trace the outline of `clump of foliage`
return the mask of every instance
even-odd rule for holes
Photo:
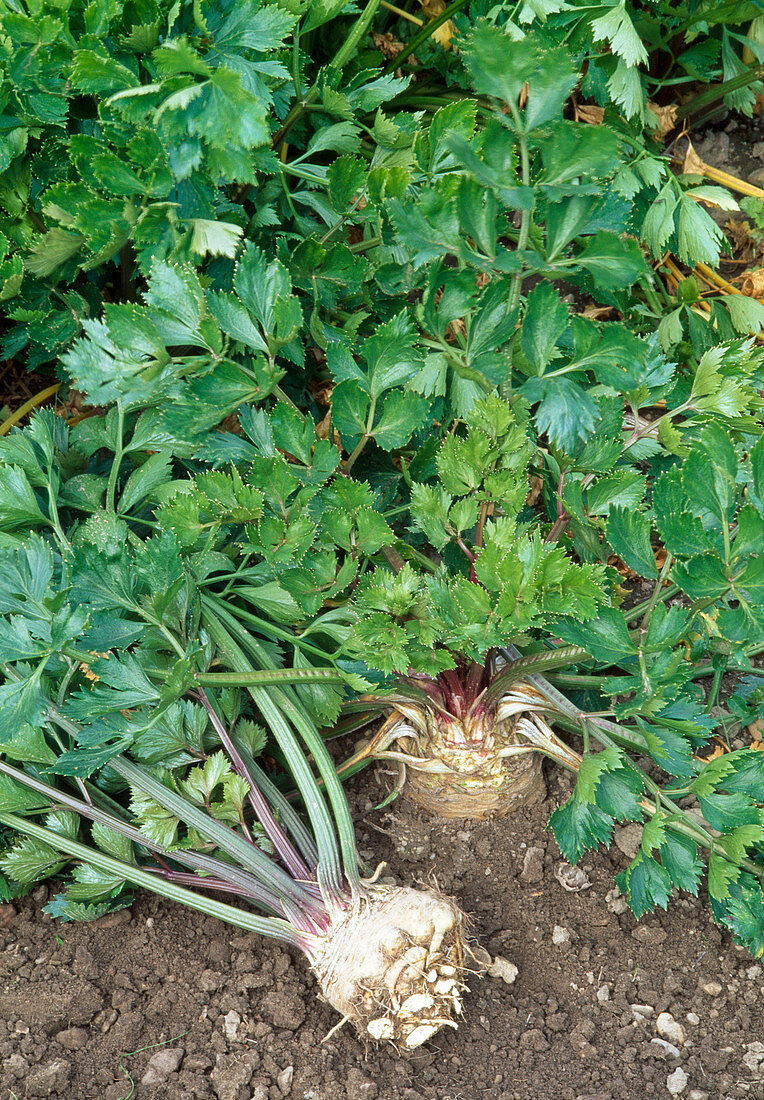
[[[720,724],[736,717],[717,704],[721,677],[728,669],[757,675],[750,658],[764,649],[764,589],[761,584],[764,528],[764,448],[741,417],[736,434],[709,417],[701,429],[671,427],[673,449],[679,453],[650,484],[626,466],[598,478],[591,472],[561,493],[561,514],[543,537],[537,520],[522,524],[517,517],[526,493],[527,442],[501,405],[487,398],[464,435],[450,435],[438,451],[434,483],[411,486],[411,561],[392,569],[381,564],[360,584],[353,601],[358,617],[348,647],[370,666],[402,677],[385,703],[392,714],[365,750],[404,764],[412,797],[434,811],[461,816],[501,813],[539,793],[536,777],[528,766],[518,773],[516,759],[539,751],[578,773],[575,793],[550,821],[563,854],[574,863],[590,848],[611,839],[615,821],[645,822],[642,850],[617,880],[637,916],[667,902],[674,887],[697,893],[701,872],[697,845],[710,849],[709,888],[715,916],[758,956],[764,948],[762,793],[764,753],[741,747],[708,760],[700,750]],[[614,552],[635,574],[656,582],[651,599],[624,611],[604,564],[576,565],[557,541],[569,523],[576,527],[576,543],[594,548],[602,562]],[[721,350],[703,361],[693,387],[698,401],[725,359]],[[547,721],[579,733],[583,739],[583,759],[552,734]],[[558,684],[584,689],[576,705],[541,674],[554,669]],[[713,680],[708,701],[697,685],[707,675]],[[627,449],[614,438],[613,458]],[[617,484],[624,496],[607,498]]]
[[[523,0],[519,3],[492,5],[474,2],[467,7],[458,1],[448,9],[457,30],[464,32],[475,18],[483,17],[516,42],[540,40],[551,45],[563,45],[579,64],[586,59],[586,75],[580,91],[602,108],[613,106],[626,118],[648,128],[655,125],[655,113],[675,104],[676,89],[689,90],[697,83],[713,87],[682,111],[681,117],[722,104],[750,117],[761,88],[761,64],[764,59],[764,26],[760,3],[734,0],[726,3],[656,0],[645,6],[626,0],[612,0],[596,5],[558,0]],[[425,60],[463,86],[466,82],[457,65],[430,49]],[[401,19],[399,31],[407,26]]]
[[[380,322],[406,306],[405,283],[395,271],[410,260],[417,269],[441,257],[457,228],[475,242],[468,264],[487,273],[495,271],[498,241],[515,239],[521,266],[497,271],[518,283],[522,272],[578,278],[607,296],[648,277],[635,246],[617,242],[624,231],[636,233],[658,257],[669,247],[683,259],[716,263],[724,238],[697,198],[725,202],[722,189],[684,185],[671,173],[659,142],[643,135],[641,125],[616,97],[601,126],[589,126],[561,117],[571,91],[607,99],[608,67],[626,65],[622,45],[634,32],[624,3],[595,18],[591,10],[555,4],[520,11],[525,37],[518,42],[510,12],[488,17],[476,2],[462,14],[455,50],[436,42],[426,56],[436,87],[423,86],[419,68],[401,58],[397,76],[367,41],[368,29],[397,23],[375,0],[350,21],[337,4],[215,3],[85,4],[76,0],[36,10],[15,3],[4,19],[5,47],[0,66],[7,123],[0,138],[3,174],[0,186],[0,291],[11,322],[2,343],[4,355],[24,354],[30,367],[55,362],[109,304],[135,304],[156,266],[186,264],[204,271],[206,285],[217,294],[230,290],[233,263],[245,241],[277,254],[295,288],[310,337],[322,348],[344,333],[351,344],[361,311]],[[282,319],[283,357],[297,375],[292,384],[303,394],[304,347],[298,342],[300,316]],[[520,233],[496,214],[521,211]],[[651,14],[668,34],[675,16],[662,11]],[[530,102],[518,109],[517,96],[528,81]],[[570,48],[579,31],[591,49]],[[467,90],[456,98],[450,88],[457,79]],[[511,105],[509,115],[495,109],[497,99]],[[649,37],[646,12],[639,29]]]

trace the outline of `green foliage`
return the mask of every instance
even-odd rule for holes
[[[755,5],[633,4],[627,0],[592,6],[544,0],[491,8],[477,0],[454,15],[453,50],[420,40],[416,58],[431,84],[391,74],[364,38],[371,27],[410,34],[393,12],[322,2],[115,3],[10,5],[3,24],[0,220],[0,297],[5,313],[3,356],[54,369],[98,411],[71,424],[48,410],[0,438],[0,767],[0,810],[31,821],[51,806],[34,783],[120,805],[134,832],[80,823],[65,809],[46,820],[47,836],[12,840],[0,863],[2,896],[49,876],[68,876],[47,911],[64,919],[91,919],[130,900],[130,872],[159,855],[202,874],[203,859],[244,861],[266,912],[291,916],[262,884],[273,843],[252,812],[261,784],[335,894],[356,871],[352,832],[337,778],[315,729],[336,722],[346,690],[395,673],[427,682],[453,670],[464,676],[512,642],[531,660],[583,667],[592,717],[574,708],[585,749],[573,797],[551,820],[568,859],[610,839],[616,821],[643,822],[642,850],[617,880],[637,915],[667,904],[673,888],[697,893],[703,870],[698,846],[710,849],[708,887],[715,916],[756,953],[763,949],[761,756],[738,748],[706,764],[698,751],[713,733],[760,714],[757,681],[720,705],[719,684],[764,648],[764,465],[760,304],[742,295],[719,296],[701,319],[693,278],[657,306],[648,256],[717,263],[724,240],[703,202],[735,207],[723,191],[671,173],[646,95],[687,83],[733,80],[726,103],[748,113],[759,85],[742,61]],[[625,612],[612,562],[654,587],[651,601]],[[297,774],[314,837],[277,792]],[[571,93],[604,108],[599,126],[571,119]],[[61,856],[54,834],[90,844],[94,861]],[[602,322],[582,313],[579,302],[610,307],[620,320]],[[280,768],[275,784],[256,768],[265,749]],[[301,754],[306,744],[326,785],[326,802]],[[681,799],[694,800],[701,822],[686,815]]]
[[[437,484],[413,483],[411,491],[411,518],[419,564],[408,563],[395,574],[380,566],[363,578],[352,603],[358,619],[348,643],[351,652],[376,670],[406,672],[409,668],[432,675],[470,660],[483,660],[489,651],[562,613],[585,618],[607,601],[606,571],[602,567],[575,565],[561,547],[542,542],[538,531],[518,521],[527,489],[527,466],[533,450],[508,404],[490,395],[475,403],[464,434],[447,436],[436,455]],[[446,552],[449,547],[464,552],[464,570],[452,565],[428,566],[427,554]]]

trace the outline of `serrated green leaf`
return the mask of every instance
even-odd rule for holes
[[[595,794],[600,780],[605,773],[612,771],[621,767],[623,762],[623,755],[617,748],[613,747],[594,753],[586,753],[582,759],[577,776],[574,797],[579,801],[591,803],[595,802]]]
[[[371,433],[379,446],[386,450],[392,450],[405,446],[410,440],[415,431],[424,426],[430,409],[429,401],[417,393],[392,390],[383,399],[381,410]]]
[[[571,799],[551,815],[550,822],[556,840],[562,854],[571,864],[575,864],[587,850],[597,847],[601,843],[607,843],[612,839],[614,820],[596,806],[575,799]]]
[[[648,271],[638,244],[635,240],[621,237],[613,233],[600,231],[588,240],[583,250],[576,255],[576,262],[590,274],[596,287],[610,291],[624,289],[632,285]]]
[[[119,499],[119,513],[127,513],[138,504],[142,502],[157,488],[169,479],[171,460],[169,455],[159,452],[152,455],[140,466],[130,474],[124,486]]]
[[[616,506],[610,509],[607,522],[606,536],[614,552],[620,556],[625,563],[641,577],[657,579],[659,573],[655,563],[655,558],[650,541],[651,527],[649,519],[644,513]]]
[[[650,755],[668,774],[685,778],[694,776],[696,771],[692,756],[691,744],[680,734],[669,728],[659,726],[637,718],[637,725],[646,743]]]
[[[41,668],[35,673],[17,682],[11,681],[0,685],[0,744],[17,736],[26,726],[39,726],[44,719],[47,711],[46,702],[40,686]]]
[[[600,611],[597,618],[581,624],[561,620],[553,627],[564,641],[581,646],[597,660],[610,665],[637,653],[637,648],[630,638],[627,624],[622,612],[614,608],[603,607]]]
[[[549,283],[541,282],[529,293],[521,333],[521,346],[535,373],[541,375],[553,358],[557,342],[569,326],[569,312],[556,290]]]
[[[49,523],[41,508],[24,471],[20,467],[0,465],[0,530],[11,531],[18,527],[25,528]]]
[[[0,772],[0,809],[7,812],[20,813],[49,806],[49,799],[10,777]]]
[[[705,554],[692,557],[686,562],[677,563],[672,570],[671,577],[691,599],[716,598],[730,591],[730,582],[723,560],[716,554]]]
[[[702,863],[699,857],[696,843],[691,839],[681,834],[672,831],[669,825],[660,849],[660,859],[674,886],[697,897],[703,869]]]
[[[740,867],[722,855],[712,851],[709,857],[708,875],[707,880],[710,899],[721,902],[730,897],[731,887],[737,880],[740,874]]]
[[[638,918],[653,910],[658,906],[666,910],[671,893],[671,881],[668,871],[655,860],[641,852],[625,871],[616,877],[619,888],[626,894],[628,903],[634,915]]]
[[[67,862],[54,849],[39,841],[27,837],[18,842],[0,858],[0,869],[13,881],[28,886],[51,876],[63,868]]]

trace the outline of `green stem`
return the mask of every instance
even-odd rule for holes
[[[373,237],[348,246],[348,250],[355,255],[369,250],[383,243],[382,238],[378,236]]]
[[[549,679],[552,683],[560,687],[571,689],[593,689],[598,690],[604,677],[592,674],[560,673],[551,673]]]
[[[359,441],[354,450],[343,465],[343,472],[347,475],[351,470],[353,466],[369,441],[371,435],[364,434]]]
[[[248,691],[270,728],[287,760],[298,786],[316,837],[323,874],[328,877],[329,890],[338,900],[344,894],[337,854],[336,840],[339,835],[344,875],[355,892],[362,893],[357,864],[358,858],[353,825],[343,788],[324,743],[305,711],[293,701],[293,694],[279,688],[249,687]],[[201,597],[204,625],[227,661],[237,671],[252,672],[252,666],[244,651],[255,653],[260,667],[273,668],[274,664],[262,646],[246,632],[221,601],[205,594]],[[311,754],[325,784],[337,829],[336,836],[326,806],[301,747],[290,727],[291,722]]]
[[[282,912],[279,896],[252,876],[232,863],[211,857],[198,852],[179,849],[169,852],[159,844],[147,837],[125,819],[123,807],[110,805],[111,801],[93,786],[93,790],[107,806],[105,810],[98,807],[91,798],[89,802],[84,802],[44,783],[0,760],[0,773],[49,799],[54,807],[67,809],[91,821],[108,827],[159,858],[174,860],[198,873],[211,874],[235,887],[242,896],[254,898],[273,915],[280,916]],[[82,784],[85,794],[89,796],[87,788]]]
[[[695,13],[676,26],[670,28],[664,36],[651,47],[651,52],[657,52],[660,48],[668,45],[674,39],[699,22],[707,21],[710,9],[706,6],[701,6]],[[740,0],[729,0],[728,3],[720,5],[713,10],[714,22],[718,23],[721,19],[726,19],[727,14],[734,15],[740,8]],[[687,76],[687,80],[692,79]]]
[[[491,693],[495,688],[497,693],[503,693],[507,686],[527,672],[537,672],[541,673],[559,668],[564,668],[581,661],[592,660],[591,655],[582,647],[571,645],[533,654],[522,656],[507,663],[491,687]]]
[[[380,75],[386,75],[397,70],[422,44],[428,40],[435,31],[468,4],[470,0],[454,0],[445,10],[427,24],[411,38],[402,51],[383,68]]]
[[[677,112],[676,119],[677,123],[686,118],[696,114],[708,106],[717,103],[727,95],[764,78],[764,67],[759,60],[747,67],[746,71],[722,83],[713,86],[680,107]]]
[[[246,672],[194,673],[194,679],[200,686],[219,687],[244,687],[325,682],[342,684],[347,682],[347,676],[341,671],[328,668],[312,668],[300,669],[281,668],[270,670],[261,670]],[[145,674],[166,680],[172,673],[172,669],[165,669],[154,667],[144,667]]]
[[[65,555],[69,554],[72,548],[70,543],[65,534],[61,525],[55,496],[51,482],[49,481],[47,487],[48,504],[50,516],[50,522],[58,540],[61,548]]]
[[[380,4],[380,0],[369,0],[367,6],[356,21],[347,37],[326,70],[328,74],[339,73],[356,51],[361,40],[368,31]],[[272,139],[272,147],[277,148],[310,105],[316,103],[319,97],[318,85],[314,84],[304,97],[291,108],[282,125]]]
[[[664,311],[660,301],[648,278],[644,276],[639,279],[639,285],[641,286],[646,299],[656,316],[662,317]]]
[[[714,669],[713,678],[708,698],[708,709],[709,711],[716,706],[717,701],[722,679],[724,674],[727,669],[726,662],[722,662],[719,666]]]
[[[517,133],[521,162],[521,179],[523,187],[529,188],[531,183],[529,149],[524,127],[517,103],[509,101],[508,106]],[[530,233],[532,209],[522,209],[521,214],[521,222],[516,249],[518,254],[523,253],[527,246]],[[513,274],[508,304],[510,314],[517,310],[519,304],[523,274],[522,268]],[[511,375],[512,365],[513,343],[511,340],[507,348],[508,360],[508,373],[506,381],[499,388],[503,397],[510,398],[512,390],[512,379]]]
[[[625,614],[628,616],[628,621],[634,621],[643,617],[652,602],[654,593],[650,597],[650,598],[635,605],[630,609],[626,610]],[[679,586],[675,584],[671,584],[661,590],[658,585],[660,594],[658,598],[662,602],[672,597],[680,592]]]
[[[173,884],[134,865],[111,857],[102,852],[12,813],[0,812],[0,823],[22,835],[31,836],[60,852],[145,889],[225,922],[296,947],[313,959],[318,943],[317,938],[307,933],[301,933],[285,920],[257,916],[235,907],[197,894],[186,888]]]
[[[640,628],[640,632],[643,637],[646,635],[652,613],[659,600],[664,581],[670,569],[673,562],[673,557],[668,552],[651,595],[647,602],[647,606],[641,621]]]
[[[314,906],[316,900],[306,889],[278,864],[229,826],[213,817],[181,795],[172,790],[153,776],[147,769],[122,756],[118,756],[109,761],[109,767],[132,787],[147,795],[175,817],[192,828],[227,854],[235,864],[254,876],[270,890],[301,908]]]
[[[298,24],[294,32],[292,48],[292,72],[295,94],[298,100],[302,100],[302,90],[300,78],[300,64],[299,60],[300,56],[300,50],[299,46],[300,40],[300,28]]]
[[[116,439],[114,449],[114,455],[108,481],[106,497],[106,508],[113,513],[116,512],[116,489],[119,472],[124,452],[123,447],[124,415],[123,405],[118,401],[117,406],[117,424]]]
[[[232,615],[253,627],[262,629],[268,636],[277,638],[284,641],[298,649],[327,661],[332,659],[330,655],[318,647],[311,644],[268,621],[261,618],[251,612],[233,604],[227,604],[227,609]]]

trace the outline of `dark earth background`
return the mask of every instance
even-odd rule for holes
[[[363,855],[372,867],[384,859],[398,882],[434,882],[457,898],[473,920],[474,935],[495,961],[488,975],[473,978],[458,1031],[446,1031],[410,1057],[397,1057],[391,1049],[367,1047],[346,1029],[323,1042],[338,1016],[316,999],[316,987],[302,956],[158,899],[142,897],[132,907],[88,925],[58,924],[42,912],[49,888],[41,885],[30,898],[0,908],[0,1100],[47,1096],[67,1100],[482,1100],[658,1100],[675,1095],[690,1100],[764,1100],[763,967],[711,923],[707,898],[679,897],[669,908],[635,922],[612,881],[638,843],[638,829],[625,827],[610,852],[593,853],[581,863],[582,876],[569,876],[545,821],[571,790],[569,777],[550,770],[547,802],[510,819],[485,823],[433,824],[405,802],[374,811],[383,791],[371,771],[353,780],[349,789]],[[703,160],[761,185],[764,172],[764,118],[731,120],[692,138]]]

